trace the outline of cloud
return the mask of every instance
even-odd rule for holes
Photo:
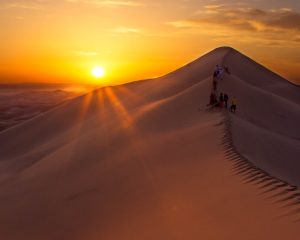
[[[290,36],[295,36],[300,34],[300,13],[296,12],[291,9],[287,8],[268,10],[264,10],[256,8],[233,8],[223,5],[207,5],[194,13],[193,18],[167,22],[167,24],[190,33],[200,33],[200,32],[212,35],[213,34],[216,38],[229,36],[227,37],[242,35],[240,38],[244,39],[245,37],[241,34],[246,34],[248,38],[250,37],[254,39],[258,37],[261,40],[266,40],[270,43],[277,45],[287,41],[291,41],[295,43],[299,43],[298,39]]]
[[[293,29],[299,31],[300,31],[300,13],[296,12],[288,11],[281,11],[279,12],[274,12],[270,18],[265,20],[264,22],[266,26],[270,27],[274,27],[284,29]]]
[[[123,27],[120,27],[113,29],[112,32],[117,33],[123,33],[121,34],[126,33],[140,33],[141,31],[141,30],[134,28]]]
[[[201,26],[202,23],[211,24],[219,24],[240,29],[243,25],[247,29],[257,31],[266,30],[287,29],[300,31],[300,13],[292,11],[291,9],[285,8],[274,10],[267,11],[259,9],[253,8],[230,8],[224,5],[207,5],[200,10],[196,12],[196,17],[192,19],[186,20],[182,20],[168,23],[177,27],[183,26],[184,27],[190,26],[191,27]]]
[[[26,18],[22,16],[16,16],[15,18],[18,20],[24,20]]]
[[[83,3],[93,5],[99,7],[135,7],[144,6],[144,4],[140,2],[134,1],[123,1],[105,0],[66,0],[67,2],[76,3]]]
[[[86,51],[72,51],[72,55],[73,54],[77,56],[81,56],[88,57],[98,56],[99,55],[98,52]]]
[[[10,9],[17,8],[29,10],[40,10],[44,9],[43,6],[38,3],[32,2],[27,2],[27,3],[23,1],[14,1],[16,2],[12,2],[3,4],[0,5],[0,9]],[[39,0],[38,2],[40,2]]]
[[[106,0],[108,1],[90,1],[90,3],[101,4],[99,5],[110,6],[128,6],[132,7],[143,6],[143,4],[138,2],[128,1],[112,1]]]

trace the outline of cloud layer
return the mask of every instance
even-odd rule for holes
[[[40,10],[44,9],[42,5],[40,3],[41,1],[30,2],[22,1],[14,1],[12,2],[0,3],[0,9],[11,9],[15,8],[31,10]]]
[[[169,22],[166,24],[168,24],[179,29],[187,29],[191,32],[198,33],[201,31],[209,34],[213,34],[217,37],[226,37],[235,36],[238,34],[246,34],[251,39],[259,37],[260,40],[268,41],[273,44],[282,42],[291,41],[295,43],[299,43],[300,35],[300,13],[296,12],[291,9],[285,8],[273,10],[268,10],[268,11],[256,8],[233,8],[223,5],[207,5],[195,12],[192,18]]]
[[[83,3],[93,5],[99,7],[134,7],[143,6],[144,4],[140,2],[134,1],[126,1],[108,0],[66,0],[67,2],[78,3]]]

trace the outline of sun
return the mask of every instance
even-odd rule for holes
[[[91,74],[92,72],[92,74],[95,78],[99,78],[104,77],[105,73],[105,69],[103,67],[99,66],[95,66],[92,70]]]

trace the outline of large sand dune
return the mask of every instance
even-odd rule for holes
[[[282,239],[297,240],[300,234],[298,209],[299,198],[298,187],[300,183],[299,171],[300,141],[300,128],[296,126],[300,121],[300,89],[231,48],[219,48],[176,71],[160,78],[113,87],[103,88],[69,102],[57,108],[0,134],[0,230],[1,240],[37,240],[70,239],[74,240],[119,239],[137,240],[172,239],[210,240],[235,239]],[[212,84],[212,73],[216,64],[224,64],[230,67],[231,75],[224,74],[219,84],[219,89],[237,97],[239,102],[237,115],[233,115],[224,111],[205,111]]]

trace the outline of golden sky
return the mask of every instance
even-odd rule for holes
[[[150,78],[163,75],[191,61],[209,51],[220,46],[231,46],[268,67],[292,81],[300,83],[300,5],[299,0],[290,0],[286,1],[270,0],[227,1],[211,0],[131,0],[6,0],[0,2],[0,33],[1,37],[0,48],[0,82],[59,82],[82,83],[97,83],[91,74],[91,69],[97,65],[104,66],[107,75],[99,81],[103,84],[113,84],[135,80]]]

